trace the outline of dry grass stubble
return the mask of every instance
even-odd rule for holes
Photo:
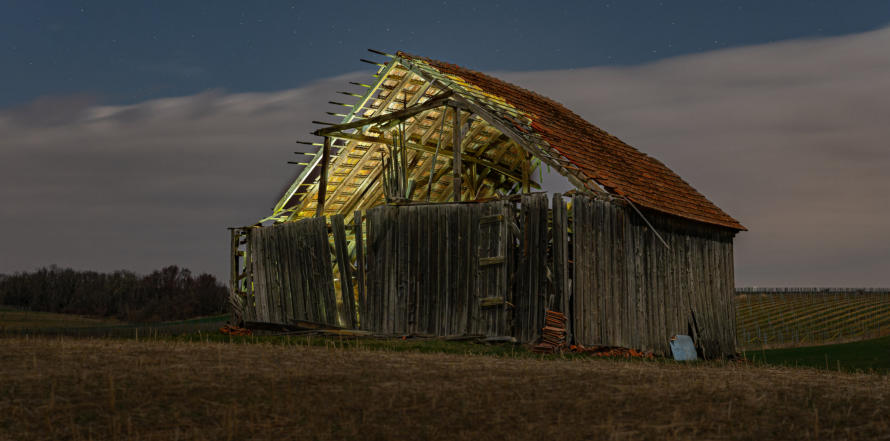
[[[238,439],[547,439],[890,439],[890,380],[887,376],[835,373],[804,369],[751,367],[742,365],[704,366],[601,360],[547,360],[389,352],[278,345],[41,338],[0,338],[0,440],[108,439]]]

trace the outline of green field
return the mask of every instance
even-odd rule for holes
[[[810,293],[760,294],[742,294],[737,296],[737,333],[739,345],[745,349],[815,345],[875,338],[890,334],[890,293],[842,293],[832,294]]]
[[[745,351],[744,356],[755,364],[764,364],[797,367],[809,367],[821,369],[854,372],[869,372],[885,374],[890,374],[890,336],[868,340],[837,344],[818,346],[773,349],[760,351]]]

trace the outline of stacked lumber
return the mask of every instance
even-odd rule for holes
[[[565,315],[557,311],[545,310],[544,325],[542,329],[542,336],[540,342],[534,346],[533,351],[540,353],[551,353],[559,351],[566,346],[566,325],[567,321]]]

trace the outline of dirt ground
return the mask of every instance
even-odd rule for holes
[[[411,353],[282,345],[7,337],[0,339],[0,440],[132,439],[147,440],[205,439],[210,440],[265,440],[500,439],[890,439],[890,376],[828,372],[805,369],[752,367],[740,363],[689,365],[659,362],[604,360],[552,360],[483,356]]]

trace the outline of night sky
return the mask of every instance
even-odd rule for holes
[[[0,252],[0,274],[53,264],[95,270],[128,269],[143,273],[171,263],[226,277],[228,226],[251,224],[266,215],[297,170],[288,164],[295,139],[308,139],[312,119],[324,119],[328,101],[351,80],[368,81],[373,68],[357,60],[374,57],[365,48],[408,51],[490,73],[552,97],[600,127],[661,160],[750,229],[736,238],[736,279],[739,286],[890,286],[890,123],[890,3],[885,1],[653,2],[552,2],[546,9],[543,2],[233,2],[78,2],[4,1],[0,3],[0,222],[5,236]]]

